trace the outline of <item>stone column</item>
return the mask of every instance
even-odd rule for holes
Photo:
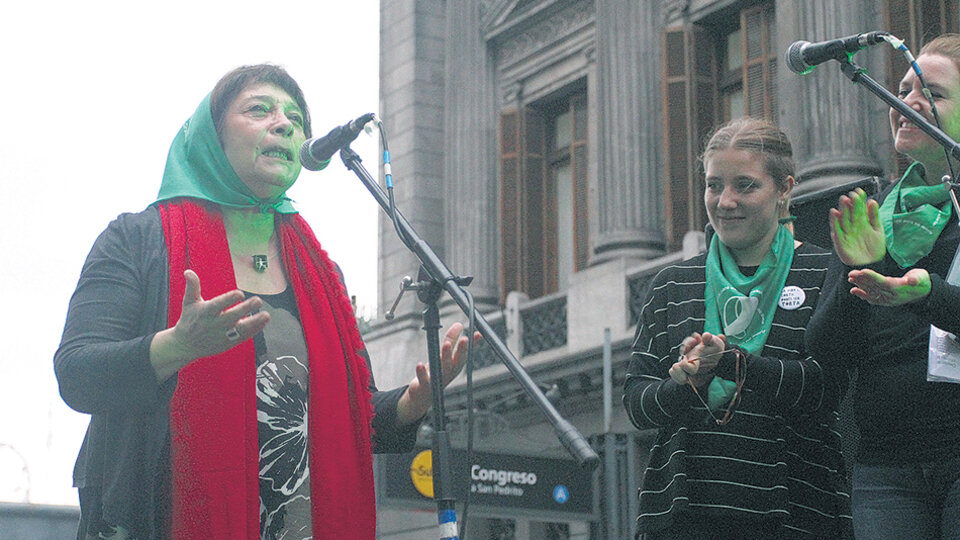
[[[396,205],[418,233],[442,256],[444,251],[443,221],[444,187],[443,177],[444,147],[443,119],[444,115],[445,4],[443,0],[385,0],[381,2],[380,107],[388,138],[395,188]],[[420,262],[400,241],[392,223],[384,212],[379,217],[379,310],[381,316],[396,297],[402,277],[406,275],[416,278]],[[415,316],[420,308],[413,295],[408,293],[398,309],[397,317]]]
[[[417,232],[443,258],[445,250],[443,169],[444,143],[443,119],[444,115],[445,16],[446,2],[442,0],[381,0],[380,109],[387,133],[394,179],[396,205]],[[386,322],[382,317],[397,296],[403,276],[408,275],[416,279],[420,262],[400,240],[390,219],[381,211],[378,225],[379,264],[378,275],[380,320],[364,338],[369,353],[376,382],[380,388],[388,389],[407,383],[413,375],[416,362],[426,360],[426,345],[420,313],[423,309],[414,292],[408,292],[399,306],[394,321]]]
[[[459,0],[446,3],[446,84],[443,126],[445,143],[442,191],[446,260],[453,273],[473,276],[474,280],[469,289],[478,305],[497,305],[499,298],[497,175],[497,124],[499,117],[496,101],[495,67],[488,53],[486,41],[481,32],[481,0]]]
[[[626,2],[620,0],[596,0],[597,77],[592,91],[596,92],[596,136],[591,138],[590,152],[597,152],[597,177],[589,179],[596,191],[597,203],[596,219],[590,219],[597,226],[591,231],[592,264],[616,257],[648,258],[662,254],[664,248],[661,152],[662,139],[661,118],[661,18],[660,1]]]
[[[887,106],[866,89],[852,82],[840,72],[839,63],[832,61],[822,64],[806,76],[790,72],[783,61],[778,61],[777,78],[779,124],[792,140],[800,181],[793,195],[824,189],[881,173],[883,154],[892,151],[888,133]],[[780,0],[776,6],[776,47],[782,56],[793,41],[802,40],[815,42],[883,28],[882,2],[851,2],[843,0]],[[886,52],[878,46],[856,53],[853,61],[868,70],[870,76],[882,84],[884,80]]]

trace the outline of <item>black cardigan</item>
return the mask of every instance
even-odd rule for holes
[[[169,402],[176,386],[176,375],[159,384],[149,361],[149,347],[154,334],[168,327],[168,261],[159,212],[155,204],[140,213],[121,215],[99,236],[86,260],[76,290],[71,298],[61,343],[53,360],[62,398],[72,409],[92,415],[74,470],[74,485],[79,488],[82,515],[78,538],[85,538],[87,528],[102,518],[108,522],[125,524],[139,540],[163,538],[169,513]],[[375,410],[373,448],[375,452],[405,452],[414,446],[418,425],[396,426],[396,405],[406,387],[379,393],[371,376],[370,385]]]
[[[823,299],[809,325],[806,340],[808,349],[819,357],[841,357],[849,366],[858,368],[854,405],[855,417],[860,433],[857,461],[866,464],[898,464],[931,461],[957,455],[960,450],[960,383],[926,382],[930,323],[955,334],[960,334],[960,288],[946,284],[943,279],[960,244],[960,232],[956,216],[952,216],[929,255],[918,261],[913,267],[926,269],[931,275],[931,292],[923,301],[898,307],[873,306],[849,293],[852,286],[846,279],[851,269],[837,260],[831,268],[824,286]],[[883,275],[900,277],[907,272],[888,256],[869,267]],[[881,203],[894,187],[890,185],[878,198]]]

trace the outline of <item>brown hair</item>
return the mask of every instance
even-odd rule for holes
[[[211,94],[210,103],[211,114],[218,134],[220,134],[225,113],[227,108],[241,91],[252,84],[261,83],[273,84],[287,92],[300,108],[303,115],[303,127],[306,138],[311,138],[311,123],[309,111],[301,89],[297,83],[282,67],[270,64],[258,64],[247,66],[241,66],[225,74],[216,84]]]
[[[951,60],[960,72],[960,34],[952,33],[947,33],[939,36],[926,44],[922,47],[918,56],[923,54],[943,56]]]
[[[745,117],[730,121],[717,129],[710,137],[701,156],[701,162],[706,162],[714,152],[730,148],[753,151],[762,156],[767,173],[772,177],[776,185],[781,188],[785,187],[787,176],[794,176],[795,167],[792,155],[792,145],[784,133],[768,120],[750,117]]]

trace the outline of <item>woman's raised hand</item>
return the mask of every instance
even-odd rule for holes
[[[428,365],[421,362],[415,366],[415,376],[409,384],[406,391],[398,403],[398,420],[404,425],[417,421],[430,409],[432,402],[431,374]],[[452,325],[446,332],[440,349],[440,367],[443,374],[443,387],[447,386],[462,370],[467,360],[468,336],[463,332],[464,328],[462,324],[458,322]],[[480,332],[474,332],[474,344],[478,343],[481,337]]]
[[[868,198],[864,190],[858,188],[848,194],[840,196],[838,207],[829,210],[829,222],[834,248],[842,262],[849,266],[861,266],[881,260],[886,253],[885,234],[878,216],[879,206],[875,200]]]
[[[233,290],[207,300],[202,299],[199,276],[189,269],[184,272],[186,282],[180,318],[174,326],[156,334],[150,344],[150,359],[159,380],[164,380],[181,368],[196,359],[221,353],[252,337],[264,329],[270,318],[267,312],[259,311],[263,304],[259,297],[244,299],[243,291]]]

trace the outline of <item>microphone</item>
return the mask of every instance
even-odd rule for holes
[[[785,61],[790,70],[799,74],[805,74],[812,70],[815,66],[832,59],[839,60],[845,59],[848,54],[856,52],[869,46],[882,42],[888,33],[880,31],[874,31],[832,40],[814,43],[803,41],[794,42],[785,53]]]
[[[306,170],[316,171],[324,168],[335,153],[355,140],[366,124],[376,119],[376,113],[368,113],[344,125],[336,127],[324,136],[307,140],[302,144],[299,154],[301,164]]]

